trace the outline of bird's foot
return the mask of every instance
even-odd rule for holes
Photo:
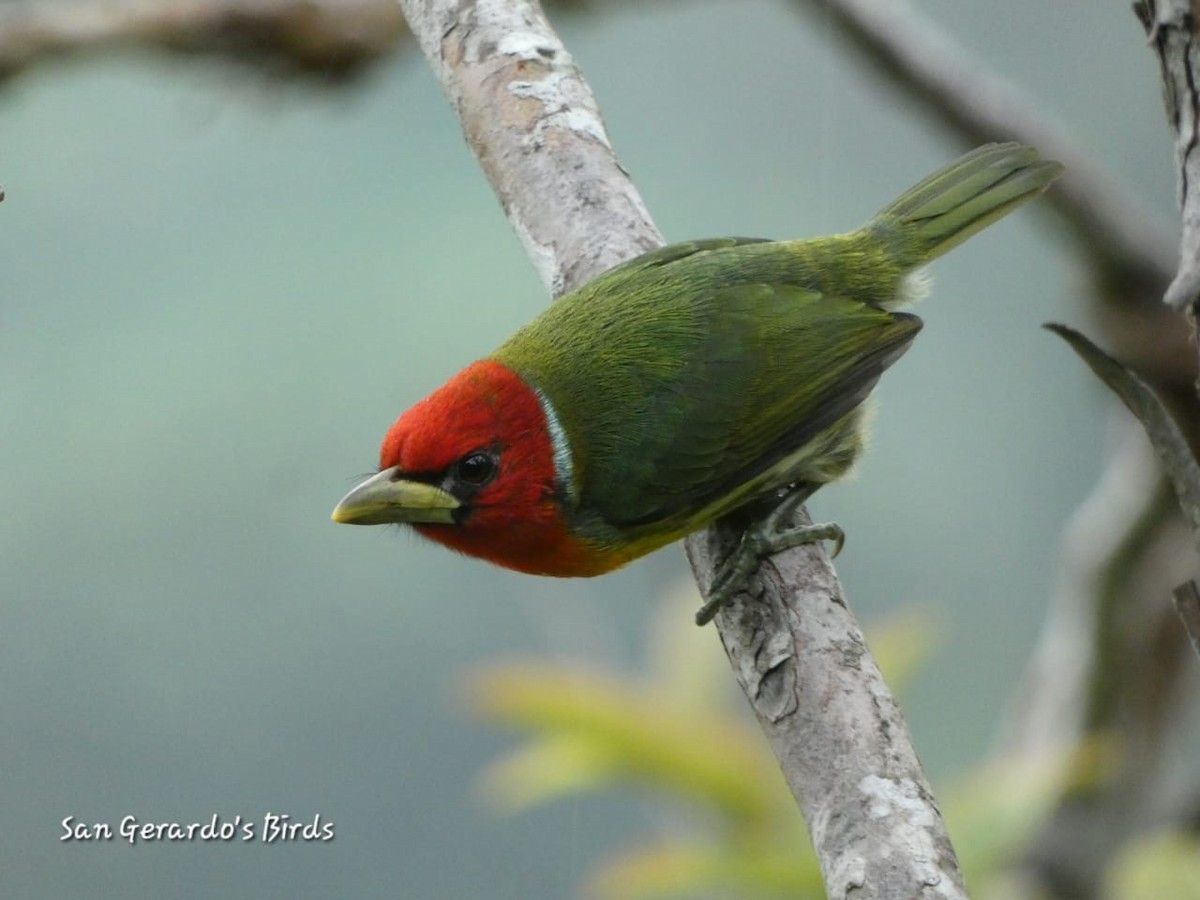
[[[788,496],[760,523],[755,523],[745,530],[737,547],[719,567],[708,593],[708,599],[694,617],[698,626],[706,624],[732,599],[737,589],[757,567],[763,558],[805,544],[828,540],[836,542],[832,556],[837,557],[844,545],[845,533],[837,523],[795,524],[792,520],[797,509],[810,492],[797,492]]]

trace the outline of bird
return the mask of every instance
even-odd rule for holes
[[[522,573],[564,577],[602,575],[726,517],[768,506],[771,511],[750,521],[737,548],[719,565],[696,620],[710,621],[762,558],[798,544],[845,538],[837,524],[794,525],[794,512],[818,487],[848,474],[865,443],[865,403],[883,372],[907,350],[923,325],[918,316],[898,309],[920,298],[926,264],[1044,191],[1062,173],[1062,166],[1015,142],[979,146],[917,184],[855,231],[825,237],[779,241],[735,237],[691,241],[659,248],[613,267],[555,302],[486,357],[471,363],[398,417],[382,439],[378,471],[348,492],[331,514],[335,522],[362,525],[401,523],[452,549]]]

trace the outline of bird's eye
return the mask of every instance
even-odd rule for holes
[[[467,484],[477,487],[482,487],[494,478],[498,470],[497,461],[493,454],[482,451],[475,451],[460,459],[455,467],[455,472],[458,478]]]

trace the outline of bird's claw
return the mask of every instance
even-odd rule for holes
[[[695,615],[696,625],[705,625],[731,600],[737,589],[755,569],[763,558],[801,545],[824,541],[834,541],[833,558],[840,554],[845,542],[845,532],[835,523],[803,524],[782,524],[785,520],[789,521],[796,505],[785,502],[767,517],[761,526],[754,526],[746,530],[736,548],[720,566],[709,590],[707,600]]]

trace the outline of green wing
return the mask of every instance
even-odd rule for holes
[[[618,426],[617,417],[601,416],[585,444],[592,449],[580,498],[582,507],[598,511],[608,524],[624,529],[668,523],[683,525],[694,515],[771,468],[859,406],[884,370],[903,350],[919,330],[919,321],[840,298],[828,298],[798,288],[749,284],[706,296],[697,306],[698,318],[708,323],[701,334],[691,336],[684,355],[689,364],[679,369],[644,363],[632,365],[630,372],[641,386],[640,395],[625,395],[620,405],[619,420],[638,424],[633,434]]]
[[[606,529],[656,532],[693,526],[692,517],[787,457],[862,403],[885,367],[901,354],[920,327],[918,319],[845,298],[828,296],[793,285],[745,283],[715,287],[706,279],[679,278],[666,263],[689,255],[674,246],[626,264],[558,302],[497,352],[549,398],[572,446],[574,485],[567,505],[579,511],[579,526],[601,540]],[[712,250],[736,245],[715,241]],[[690,253],[710,249],[696,243]]]

